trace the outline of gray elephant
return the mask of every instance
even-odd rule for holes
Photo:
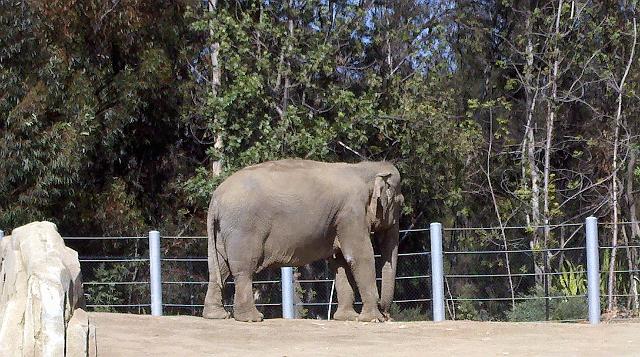
[[[382,321],[388,318],[394,291],[398,243],[398,225],[400,210],[404,200],[400,190],[400,173],[390,162],[328,163],[305,160],[283,160],[262,163],[242,169],[225,180],[213,193],[208,213],[207,227],[208,231],[209,279],[203,316],[212,319],[229,317],[222,304],[222,287],[230,273],[235,278],[234,319],[241,321],[261,321],[264,317],[255,307],[252,286],[253,274],[270,267],[302,266],[327,257],[335,273],[338,305],[334,320]],[[381,294],[379,299],[376,278],[373,247],[370,235],[372,230],[383,260]],[[354,311],[354,292],[357,287],[364,304],[359,315]]]

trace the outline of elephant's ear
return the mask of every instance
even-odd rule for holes
[[[388,192],[388,186],[386,182],[387,178],[391,176],[391,173],[386,172],[377,174],[374,183],[372,195],[369,208],[373,218],[377,217],[377,210],[378,200],[380,200],[381,205],[383,209],[383,212],[386,212],[390,198]]]

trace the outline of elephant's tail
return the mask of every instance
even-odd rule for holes
[[[221,271],[218,256],[217,233],[218,229],[217,225],[219,224],[218,217],[218,212],[217,205],[215,199],[212,199],[210,205],[207,217],[207,222],[208,244],[213,249],[209,249],[210,258],[209,263],[211,266],[209,270],[211,271],[214,270],[216,275],[216,281],[218,285],[222,288],[223,280],[222,282]]]

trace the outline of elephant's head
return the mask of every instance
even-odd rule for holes
[[[395,166],[388,162],[370,163],[369,179],[370,193],[369,205],[367,209],[372,229],[375,235],[376,243],[379,248],[383,262],[382,271],[382,281],[379,306],[382,312],[388,318],[394,292],[397,261],[399,234],[399,220],[400,212],[404,199],[400,189],[400,175]]]
[[[404,201],[404,198],[400,191],[400,175],[397,169],[391,164],[382,165],[382,169],[388,169],[377,172],[370,185],[370,195],[368,213],[371,223],[372,230],[377,231],[389,229],[398,224],[400,209]]]

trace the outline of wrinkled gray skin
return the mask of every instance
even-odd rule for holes
[[[242,169],[225,180],[213,193],[208,213],[209,259],[209,280],[203,316],[207,318],[226,318],[230,315],[223,309],[221,290],[230,273],[235,278],[234,317],[240,321],[261,321],[264,317],[255,307],[252,288],[253,274],[270,267],[291,266],[302,266],[327,257],[336,275],[336,287],[339,305],[333,318],[337,320],[381,321],[388,319],[394,290],[398,242],[398,221],[403,198],[400,192],[400,176],[398,170],[389,162],[364,162],[356,164],[326,163],[304,160],[282,160],[262,163]],[[380,299],[375,280],[376,276],[371,231],[383,258],[381,294]],[[357,287],[364,305],[359,315],[353,310],[354,292]]]

